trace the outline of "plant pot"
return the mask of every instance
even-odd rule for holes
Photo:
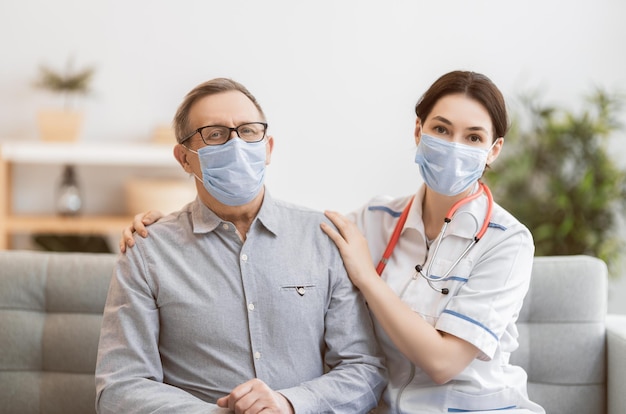
[[[83,116],[82,112],[63,110],[41,110],[38,114],[38,123],[40,136],[43,141],[68,142],[77,141],[81,131]]]

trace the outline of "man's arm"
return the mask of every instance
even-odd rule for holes
[[[135,413],[223,413],[228,411],[206,402],[179,388],[163,383],[163,374],[158,345],[159,331],[159,313],[145,276],[137,250],[121,256],[115,268],[108,295],[103,317],[96,370],[96,404],[97,412],[102,414]]]

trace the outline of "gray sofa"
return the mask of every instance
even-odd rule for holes
[[[55,413],[69,414],[94,412],[95,393],[93,376],[101,316],[115,256],[110,254],[52,253],[19,251],[0,251],[0,413],[8,414]],[[529,376],[529,393],[533,399],[544,406],[549,414],[602,414],[626,414],[626,315],[611,315],[605,319],[607,302],[607,274],[604,262],[587,256],[535,258],[531,288],[519,319],[520,348],[513,356],[512,361],[525,367]]]

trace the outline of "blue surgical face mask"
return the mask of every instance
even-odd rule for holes
[[[495,144],[495,141],[489,149],[478,148],[463,144],[450,142],[422,133],[420,141],[417,147],[415,161],[419,166],[422,177],[427,186],[436,192],[448,196],[457,195],[465,191],[481,177],[485,168],[488,154]]]
[[[252,201],[260,192],[264,182],[266,159],[266,139],[258,142],[248,143],[236,137],[221,145],[208,145],[197,151],[188,149],[192,152],[198,154],[202,175],[202,180],[194,173],[195,178],[202,182],[206,190],[221,203],[230,206],[240,206]]]

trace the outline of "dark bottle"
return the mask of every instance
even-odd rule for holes
[[[76,177],[74,166],[70,165],[65,165],[64,167],[62,179],[57,193],[56,206],[57,213],[61,215],[70,216],[78,215],[82,207],[82,199],[80,189]]]

